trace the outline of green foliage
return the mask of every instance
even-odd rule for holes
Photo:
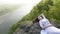
[[[20,20],[17,24],[22,22],[30,20],[34,20],[36,18],[38,18],[36,17],[42,13],[44,13],[45,16],[50,20],[54,21],[58,23],[60,23],[60,0],[43,0],[38,4],[36,5],[38,6],[34,6],[34,7],[29,14],[23,17],[22,20]],[[12,26],[14,29],[15,29],[15,28],[16,27]],[[10,29],[13,30],[12,28]],[[14,30],[14,31],[15,31],[15,30]]]
[[[16,29],[18,26],[18,24],[14,24],[11,28],[13,30],[9,30],[11,31],[7,34],[12,34]]]

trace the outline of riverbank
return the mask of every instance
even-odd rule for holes
[[[40,34],[40,30],[41,30],[39,23],[35,23],[32,27],[26,29],[31,29],[27,32],[25,32],[26,28],[26,27],[31,26],[32,22],[33,21],[26,21],[21,23],[20,24],[18,28],[13,34]],[[22,27],[23,27],[23,28],[22,29]]]
[[[29,25],[30,27],[33,22],[31,21],[26,21],[21,23],[20,22],[19,27],[15,30],[16,31],[12,33],[15,34],[40,34],[41,29],[42,30],[39,24],[40,23],[37,23],[33,24],[33,26],[29,28],[27,28]],[[56,22],[51,21],[51,24],[56,27],[60,29],[60,24],[54,23]],[[25,32],[26,28],[31,30],[27,31],[29,32]]]

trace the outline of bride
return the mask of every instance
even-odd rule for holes
[[[43,34],[60,34],[60,29],[57,28],[52,25],[49,21],[44,15],[45,14],[42,14],[38,16],[38,18],[40,26],[42,29],[40,33]]]

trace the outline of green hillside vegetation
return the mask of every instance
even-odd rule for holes
[[[21,5],[17,5],[7,4],[1,4],[0,7],[0,16],[4,15],[11,12],[19,7]]]
[[[42,0],[40,3],[35,6],[34,7],[31,11],[30,13],[25,16],[17,23],[12,26],[10,31],[9,34],[11,34],[18,28],[18,24],[21,24],[21,22],[27,21],[31,20],[32,21],[36,18],[38,18],[36,17],[42,13],[44,13],[44,14],[46,17],[47,18],[50,20],[57,22],[55,23],[60,23],[60,0]]]

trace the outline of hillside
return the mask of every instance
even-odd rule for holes
[[[28,14],[21,19],[23,20],[21,20],[17,23],[13,25],[9,33],[9,34],[13,34],[14,31],[18,28],[18,24],[21,24],[21,22],[30,21],[32,21],[36,18],[38,18],[36,17],[42,13],[45,13],[43,14],[47,17],[46,18],[59,24],[60,22],[60,0],[42,0],[40,3],[35,6],[34,7],[29,14]]]

